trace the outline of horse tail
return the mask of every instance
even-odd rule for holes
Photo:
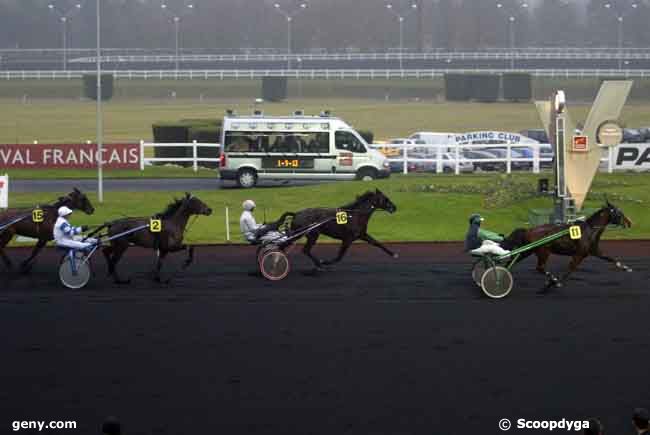
[[[524,228],[517,228],[500,243],[503,248],[511,251],[518,248],[523,246],[529,243],[527,235],[528,235],[528,230]]]

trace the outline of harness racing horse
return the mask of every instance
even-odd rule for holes
[[[194,215],[203,215],[208,216],[212,214],[212,210],[198,198],[187,192],[183,198],[175,200],[167,206],[165,210],[154,217],[162,220],[162,230],[158,234],[147,230],[138,231],[123,237],[117,238],[111,241],[109,246],[103,247],[103,253],[107,261],[109,276],[112,276],[117,284],[127,284],[131,280],[120,280],[116,267],[125,252],[131,244],[142,247],[156,250],[157,256],[156,264],[153,273],[154,281],[161,282],[160,271],[162,267],[162,262],[168,253],[184,250],[188,250],[188,256],[182,268],[187,268],[193,261],[194,247],[185,245],[183,241],[189,218]],[[102,228],[108,228],[108,235],[113,236],[149,223],[150,217],[135,217],[119,219],[105,224]]]
[[[293,218],[290,229],[294,232],[320,222],[326,222],[306,234],[307,241],[302,252],[311,259],[318,270],[323,265],[330,265],[341,261],[349,247],[354,241],[359,239],[379,248],[394,258],[398,258],[397,254],[391,251],[367,233],[367,227],[370,219],[376,210],[383,210],[393,214],[398,208],[391,202],[389,198],[377,189],[375,192],[369,191],[360,196],[353,202],[338,208],[311,208],[298,211]],[[337,257],[331,260],[322,262],[310,252],[321,234],[337,239],[342,241]],[[342,225],[335,220],[338,212],[347,212],[347,223]]]
[[[78,209],[89,215],[94,214],[94,208],[86,195],[76,188],[65,196],[58,198],[58,200],[52,204],[37,207],[43,210],[43,221],[37,223],[32,220],[32,211],[35,209],[10,209],[0,214],[0,223],[5,222],[25,216],[27,217],[10,226],[0,233],[0,256],[8,270],[12,270],[12,263],[4,251],[4,247],[10,242],[12,238],[16,235],[38,239],[38,241],[29,257],[21,263],[20,269],[24,273],[28,272],[34,264],[36,257],[42,249],[49,241],[53,240],[53,231],[54,225],[58,217],[58,207],[65,206],[73,210]]]
[[[512,249],[529,244],[552,234],[576,225],[580,225],[581,233],[581,238],[574,240],[568,235],[560,238],[548,244],[522,254],[518,261],[533,253],[537,256],[537,263],[536,270],[548,277],[549,281],[541,293],[547,292],[553,286],[560,287],[577,268],[586,257],[593,256],[613,264],[620,270],[631,272],[632,269],[617,259],[604,255],[599,245],[601,237],[608,225],[617,225],[630,228],[632,223],[621,210],[607,201],[603,207],[583,221],[570,224],[548,224],[535,227],[531,229],[517,229],[502,242],[501,246],[507,249]],[[546,271],[546,264],[551,254],[573,257],[561,279]]]

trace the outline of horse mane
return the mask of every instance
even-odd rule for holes
[[[340,208],[347,209],[353,209],[357,207],[365,202],[370,198],[375,195],[375,192],[369,191],[368,191],[363,194],[359,196],[351,203],[345,205]]]
[[[184,197],[180,199],[175,199],[170,203],[166,207],[163,211],[157,214],[160,218],[169,218],[175,214],[178,210],[185,202],[189,197]]]
[[[603,211],[607,210],[610,207],[608,206],[607,205],[602,207],[587,218],[586,219],[585,221],[590,224],[593,224],[595,220],[596,221]]]

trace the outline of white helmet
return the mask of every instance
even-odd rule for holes
[[[61,206],[58,210],[58,214],[60,217],[64,217],[69,215],[72,214],[72,210],[69,208],[65,206]]]
[[[256,206],[255,202],[249,199],[250,200],[245,200],[242,205],[243,209],[247,211],[252,211]]]

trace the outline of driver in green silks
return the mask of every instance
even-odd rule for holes
[[[465,240],[465,251],[471,251],[472,254],[485,255],[485,254],[504,255],[508,254],[510,252],[498,244],[504,240],[503,236],[494,232],[486,230],[480,228],[481,222],[485,221],[480,214],[471,214],[469,221],[469,228]]]

